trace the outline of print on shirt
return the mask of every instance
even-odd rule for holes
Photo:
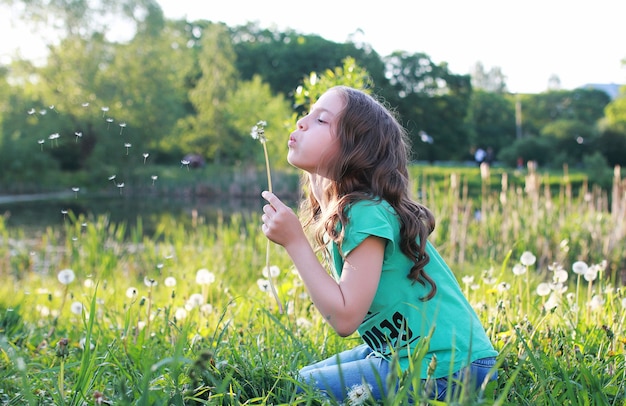
[[[420,336],[415,336],[410,328],[406,319],[400,312],[394,312],[390,319],[385,319],[367,329],[361,336],[364,341],[369,347],[386,357],[391,356],[393,349],[397,349],[409,347],[413,343],[418,340]],[[381,313],[372,313],[368,313],[363,323],[376,317]]]

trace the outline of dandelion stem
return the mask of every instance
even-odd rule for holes
[[[270,271],[270,250],[271,246],[269,238],[266,243],[266,268],[268,273],[268,277],[269,285],[271,292],[275,299],[279,309],[279,313],[283,315],[283,306],[281,301],[279,297],[273,282],[273,278]],[[269,159],[266,143],[262,142],[264,153],[266,168],[267,177],[268,183],[268,191],[273,192]]]

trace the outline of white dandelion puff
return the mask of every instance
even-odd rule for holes
[[[69,283],[73,282],[75,278],[75,274],[73,270],[71,269],[64,269],[59,272],[57,276],[60,283],[64,285],[68,285]]]

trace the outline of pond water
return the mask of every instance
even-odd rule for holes
[[[263,199],[245,198],[209,198],[170,196],[126,196],[114,195],[83,197],[65,193],[40,196],[30,196],[0,197],[0,216],[4,216],[6,228],[20,228],[34,232],[61,225],[66,221],[69,211],[78,217],[81,213],[88,219],[94,219],[100,216],[106,216],[114,223],[125,223],[130,227],[134,226],[140,217],[145,232],[150,234],[162,216],[169,216],[177,220],[188,222],[195,216],[202,218],[208,223],[215,221],[220,216],[229,216],[236,212],[246,215],[262,212]]]

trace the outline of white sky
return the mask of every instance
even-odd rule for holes
[[[205,19],[234,26],[257,20],[262,27],[291,28],[305,34],[317,34],[331,41],[344,42],[359,30],[364,33],[358,38],[370,44],[382,57],[396,50],[427,53],[435,63],[447,62],[452,73],[465,74],[479,60],[487,70],[497,65],[503,70],[510,91],[534,93],[546,90],[549,78],[554,74],[560,77],[562,88],[571,89],[589,83],[613,83],[626,84],[626,69],[621,62],[626,56],[626,0],[598,0],[590,1],[568,0],[385,0],[377,3],[360,0],[315,0],[307,2],[288,0],[159,0],[167,18]],[[15,18],[3,12],[0,16],[0,60],[4,60],[19,49],[23,56],[37,55],[36,50],[41,50],[41,40],[14,26]]]

